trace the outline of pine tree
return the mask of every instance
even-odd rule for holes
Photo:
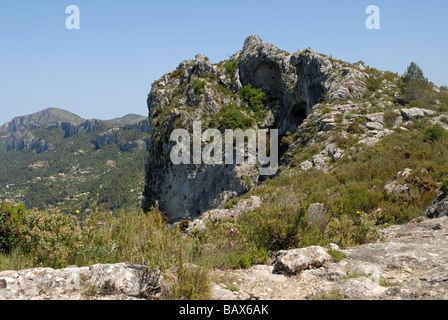
[[[424,76],[422,69],[414,62],[411,62],[411,63],[408,67],[406,72],[403,77],[403,79],[405,82],[416,81],[423,81],[427,82],[427,80]]]
[[[428,93],[430,89],[430,85],[427,78],[425,78],[422,70],[415,62],[411,62],[402,78],[403,80],[403,85],[401,86],[402,94],[402,98],[406,104],[411,102],[419,100],[420,104],[424,104],[428,102]]]

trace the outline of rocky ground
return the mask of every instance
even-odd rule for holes
[[[321,267],[306,269],[290,276],[276,270],[277,261],[270,265],[257,265],[247,270],[227,271],[217,271],[218,280],[213,293],[214,299],[248,299],[277,300],[328,299],[333,298],[355,300],[373,299],[378,300],[404,300],[448,299],[448,253],[446,249],[448,244],[448,217],[431,219],[424,217],[405,225],[393,226],[381,230],[384,237],[383,241],[339,250],[345,254],[346,258],[337,263],[328,261]]]

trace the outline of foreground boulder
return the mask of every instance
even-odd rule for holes
[[[333,260],[324,248],[317,246],[311,246],[311,247],[288,250],[283,250],[278,252],[275,258],[274,267],[275,271],[289,275],[300,273],[303,270],[321,267],[325,262]]]
[[[49,268],[37,268],[19,271],[8,271],[0,272],[0,300],[80,300],[84,299],[101,300],[122,300],[145,299],[155,299],[161,292],[161,283],[162,279],[158,270],[151,270],[145,266],[122,263],[117,264],[99,264],[88,267],[73,267],[57,270]]]

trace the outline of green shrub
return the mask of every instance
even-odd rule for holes
[[[348,125],[346,131],[348,132],[346,133],[357,134],[361,134],[365,133],[365,129],[364,127],[357,124],[352,123]]]
[[[431,141],[434,142],[438,141],[447,136],[447,133],[443,127],[439,124],[436,124],[430,127],[431,128],[426,129],[424,136],[424,141],[427,142]]]
[[[389,280],[382,278],[380,278],[379,285],[383,287],[389,287],[402,286],[402,284],[398,282],[389,281]]]
[[[20,232],[20,245],[23,253],[32,255],[38,264],[56,268],[65,267],[74,262],[84,246],[87,240],[86,234],[84,234],[79,225],[77,218],[70,215],[52,214],[46,212],[32,211],[24,217]]]
[[[326,301],[337,300],[342,300],[344,297],[342,293],[336,290],[332,290],[328,292],[325,291],[309,297],[308,300],[322,300]]]
[[[443,180],[440,188],[440,191],[446,194],[448,194],[448,178],[447,178]]]
[[[370,77],[366,80],[366,84],[367,88],[370,92],[375,92],[381,88],[381,79],[378,77]]]
[[[185,219],[186,220],[182,220],[179,224],[179,228],[181,232],[185,232],[189,226],[189,221]]]
[[[183,69],[178,69],[174,70],[172,73],[171,71],[171,76],[175,77],[173,78],[178,78],[182,75],[180,74],[185,70]]]
[[[149,212],[145,213],[140,210],[124,210],[114,214],[100,211],[90,215],[88,220],[84,228],[88,230],[93,230],[94,233],[89,242],[90,246],[86,253],[87,257],[99,263],[111,263],[125,260],[134,263],[143,263],[148,265],[152,268],[156,267],[163,271],[176,265],[179,250],[188,251],[189,242],[184,238],[184,234],[177,228],[168,228],[157,207],[153,207]],[[97,256],[93,255],[98,249],[101,254]],[[109,251],[103,252],[103,248],[109,248]],[[116,249],[114,251],[110,250],[112,248]]]
[[[337,263],[341,261],[347,257],[344,253],[338,250],[333,249],[329,248],[330,249],[327,249],[328,254],[332,257],[334,262]]]
[[[242,109],[234,105],[228,105],[223,107],[222,107],[216,117],[212,119],[210,123],[209,122],[209,127],[217,127],[220,129],[240,129],[244,130],[245,129],[250,128],[255,124],[255,120],[252,118],[243,114]]]
[[[420,100],[412,100],[407,104],[407,108],[428,108],[429,104],[427,102]]]
[[[381,238],[377,225],[377,221],[379,216],[377,213],[366,214],[358,211],[356,219],[351,218],[347,215],[343,215],[342,217],[333,219],[328,226],[326,232],[329,239],[344,248],[348,246],[358,245],[375,241]]]
[[[182,259],[178,259],[180,265],[176,273],[176,280],[171,290],[167,294],[169,300],[207,300],[210,290],[210,285],[209,272],[205,269],[198,266],[184,263]]]
[[[238,68],[239,63],[236,59],[235,61],[227,63],[225,66],[225,68],[230,74],[231,75],[233,76],[234,75],[237,68]]]
[[[251,84],[244,86],[240,91],[240,95],[243,100],[248,103],[249,107],[256,113],[257,113],[261,112],[264,105],[265,92],[264,94],[261,89],[254,88]]]
[[[304,211],[296,207],[283,206],[275,203],[257,209],[253,212],[243,216],[240,221],[249,239],[255,243],[260,248],[265,248],[268,250],[279,250],[295,248],[299,245],[300,241],[299,233],[305,222],[305,215]]]
[[[387,109],[384,113],[384,123],[387,128],[391,128],[394,126],[397,119],[399,115],[397,113],[390,109]]]
[[[193,84],[193,88],[196,95],[200,95],[205,93],[205,90],[206,82],[202,80],[198,79],[194,79]]]
[[[26,212],[24,205],[20,205],[16,206],[10,203],[1,201],[0,206],[0,253],[9,253],[17,246],[19,238],[19,229],[21,222],[22,217]]]

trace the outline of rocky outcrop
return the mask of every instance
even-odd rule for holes
[[[121,263],[119,264],[94,265],[89,267],[71,267],[57,270],[49,268],[37,268],[19,271],[8,271],[0,272],[0,300],[81,300],[85,299],[98,300],[119,300],[156,299],[161,292],[162,278],[158,270],[151,270],[144,266]]]
[[[317,53],[309,48],[292,54],[280,50],[274,46],[264,42],[256,36],[251,36],[246,39],[242,53],[239,59],[240,77],[242,85],[250,84],[261,89],[269,95],[269,101],[266,106],[273,111],[275,120],[273,127],[277,128],[281,135],[287,132],[294,132],[303,121],[311,112],[313,107],[325,98],[336,100],[348,98],[362,98],[367,90],[364,83],[368,76],[356,69],[342,66],[339,62]]]
[[[406,185],[401,185],[394,181],[385,185],[384,190],[386,194],[391,195],[409,194],[410,190],[410,188]]]
[[[95,146],[96,150],[100,149],[104,147],[113,143],[117,144],[118,142],[119,144],[118,128],[114,128],[102,134],[101,134],[95,139],[91,141]]]
[[[431,110],[424,109],[420,108],[412,107],[414,108],[405,109],[405,108],[401,110],[401,113],[405,121],[406,120],[410,120],[414,119],[423,118],[427,116],[430,116],[435,114],[435,111]]]
[[[197,217],[202,212],[218,207],[231,198],[246,192],[260,180],[259,165],[236,164],[218,165],[173,165],[170,160],[170,152],[175,143],[169,140],[172,130],[179,128],[189,128],[191,133],[192,121],[201,120],[204,124],[203,130],[213,126],[224,107],[231,105],[241,107],[246,105],[238,93],[243,87],[250,85],[261,90],[265,93],[264,109],[264,119],[258,119],[252,128],[278,128],[280,136],[295,132],[311,113],[315,105],[324,100],[362,98],[367,91],[365,82],[369,76],[356,68],[350,66],[342,61],[327,57],[308,49],[291,54],[281,50],[255,36],[250,36],[245,41],[243,50],[237,53],[227,61],[217,65],[212,64],[204,55],[197,55],[194,60],[182,61],[176,70],[164,76],[154,83],[148,97],[149,119],[153,128],[151,144],[146,171],[145,199],[143,206],[146,211],[157,201],[161,210],[173,221]],[[245,115],[254,118],[254,111],[244,111]],[[337,157],[341,155],[336,151],[331,156]]]
[[[107,122],[95,119],[88,119],[90,120],[86,120],[79,124],[70,122],[65,122],[61,123],[61,128],[64,130],[65,134],[64,138],[68,138],[79,134],[80,132],[89,133],[93,132],[107,129],[108,125]]]
[[[152,127],[148,119],[142,120],[135,123],[129,123],[130,118],[128,121],[123,127],[124,130],[136,130],[141,131],[147,133],[151,133],[152,129]]]
[[[5,151],[17,150],[18,151],[32,151],[38,154],[43,152],[49,150],[53,149],[53,146],[49,143],[48,143],[43,139],[35,137],[31,132],[24,130],[25,131],[12,132],[10,136],[11,138],[8,144],[7,143]]]
[[[448,195],[442,192],[426,211],[425,213],[427,217],[432,218],[438,218],[446,216],[448,216]]]
[[[444,114],[443,114],[436,117],[432,120],[430,121],[434,124],[438,124],[439,125],[446,130],[448,130],[448,116]]]
[[[343,298],[350,299],[448,299],[448,276],[446,272],[448,265],[448,255],[445,249],[448,241],[448,226],[446,217],[437,219],[428,219],[419,223],[417,219],[406,225],[392,226],[381,231],[386,238],[385,242],[379,242],[351,248],[342,251],[348,256],[344,260],[314,274],[327,279],[335,279],[334,283],[330,283],[326,290],[339,290]]]

